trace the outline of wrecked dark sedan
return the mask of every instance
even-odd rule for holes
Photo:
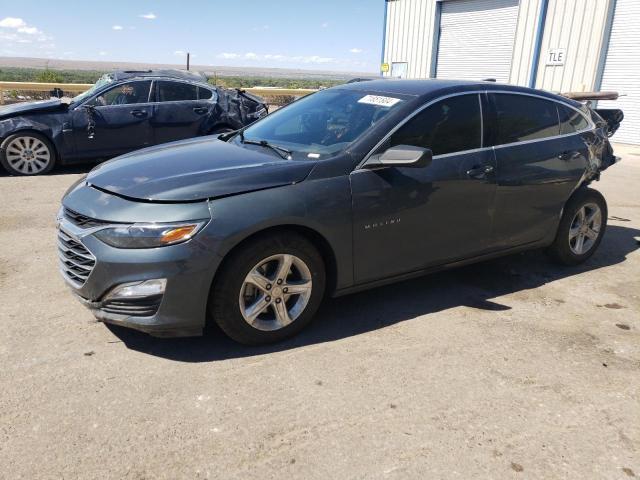
[[[604,197],[588,185],[617,160],[608,139],[612,126],[593,110],[573,100],[537,90],[492,83],[433,80],[379,80],[339,86],[310,95],[237,132],[145,149],[102,164],[67,190],[58,217],[58,252],[62,276],[80,301],[101,321],[126,326],[160,336],[198,335],[211,320],[232,338],[247,345],[277,341],[301,331],[311,320],[325,295],[341,295],[435,271],[530,249],[545,248],[554,259],[569,266],[584,262],[595,252],[605,232],[608,211]]]
[[[92,88],[67,102],[56,99],[18,104],[0,107],[0,163],[12,175],[35,175],[48,172],[57,164],[102,160],[155,144],[236,130],[251,123],[267,113],[267,108],[261,99],[239,90],[230,90],[210,85],[202,75],[184,71],[170,70],[166,71],[123,71],[103,75]]]

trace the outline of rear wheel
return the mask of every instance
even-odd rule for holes
[[[294,233],[264,236],[252,240],[235,251],[224,264],[213,286],[210,302],[212,317],[229,337],[243,344],[256,345],[274,342],[292,336],[304,328],[312,319],[323,298],[325,286],[325,268],[322,258],[315,247],[306,238]]]
[[[566,204],[554,243],[549,247],[548,251],[555,260],[564,265],[577,265],[587,260],[594,253],[601,241],[606,229],[608,211],[605,199],[599,192],[589,188],[580,188]]]
[[[11,135],[4,140],[0,146],[0,163],[10,174],[28,176],[37,175],[49,172],[53,167],[55,163],[55,153],[52,145],[48,139],[42,135],[34,132],[25,132]]]

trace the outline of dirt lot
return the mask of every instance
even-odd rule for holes
[[[2,209],[0,224],[0,478],[220,478],[224,479],[515,478],[629,479],[640,474],[640,148],[618,148],[624,161],[607,171],[597,186],[609,200],[610,225],[599,251],[583,268],[557,268],[536,251],[330,301],[323,307],[315,324],[297,339],[268,348],[241,348],[217,333],[200,339],[160,340],[100,324],[70,295],[56,271],[54,218],[61,195],[79,174],[75,169],[40,178],[0,178]]]

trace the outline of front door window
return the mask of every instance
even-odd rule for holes
[[[398,145],[411,145],[431,149],[434,155],[441,155],[477,149],[482,146],[481,113],[479,98],[477,94],[466,94],[447,98],[437,102],[419,113],[396,131],[385,145],[384,149]]]
[[[151,81],[138,81],[134,82],[130,82],[118,85],[100,94],[88,103],[88,105],[99,107],[105,106],[126,105],[144,103],[148,103]]]

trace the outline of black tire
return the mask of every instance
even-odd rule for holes
[[[26,131],[13,134],[5,138],[0,145],[0,163],[10,175],[27,176],[33,176],[47,173],[52,170],[56,162],[56,152],[51,142],[44,135],[31,131]],[[28,149],[33,158],[25,159],[18,155],[16,147],[21,145],[32,146],[34,149]],[[46,151],[46,155],[42,153]]]
[[[310,241],[295,232],[283,232],[260,236],[248,241],[233,251],[223,264],[213,284],[209,300],[210,314],[219,327],[233,340],[246,345],[258,345],[276,342],[295,335],[310,323],[323,298],[326,282],[325,266],[322,257]],[[254,327],[244,318],[240,305],[241,292],[245,290],[245,279],[251,270],[266,259],[280,255],[292,255],[303,262],[308,269],[312,285],[311,292],[306,305],[291,323],[281,328],[273,330],[266,330]],[[262,315],[277,314],[274,300]],[[293,295],[281,305],[293,304],[298,297]],[[259,320],[264,324],[270,320]],[[271,290],[275,298],[278,294]],[[262,291],[256,290],[262,296]],[[272,282],[277,281],[274,276]]]
[[[598,191],[588,188],[580,188],[574,193],[565,206],[554,243],[546,250],[557,263],[570,266],[581,264],[591,257],[597,249],[604,235],[606,229],[608,212],[606,201]],[[580,233],[583,237],[583,252],[579,253],[581,249],[577,247],[577,239],[574,235],[576,231],[583,231],[585,222],[581,223],[578,214],[584,208],[588,218],[594,211],[594,205],[599,209],[600,223],[596,238],[590,238],[585,234]],[[595,229],[587,226],[585,231],[592,235]],[[591,222],[591,227],[595,227],[595,223]]]

